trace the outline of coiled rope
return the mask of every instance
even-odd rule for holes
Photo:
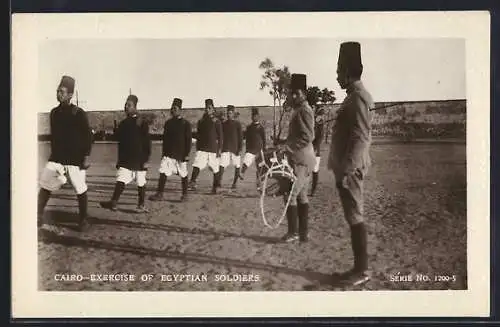
[[[283,159],[280,163],[275,150],[273,153],[273,157],[270,158],[271,165],[269,166],[266,161],[263,153],[261,150],[261,157],[263,160],[259,163],[259,167],[266,169],[261,185],[261,189],[260,204],[261,214],[264,224],[268,227],[272,229],[276,229],[282,222],[286,216],[287,209],[290,203],[292,195],[293,190],[297,179],[294,173],[293,169],[289,164],[285,155]],[[267,186],[269,179],[276,177],[286,178],[292,181],[292,185],[289,191],[287,200],[282,214],[278,221],[275,225],[270,224],[266,218],[265,211],[265,201]]]

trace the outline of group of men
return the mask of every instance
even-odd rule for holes
[[[337,66],[337,82],[348,93],[338,112],[332,135],[327,167],[333,172],[345,217],[350,227],[354,264],[354,268],[339,276],[342,280],[355,285],[368,281],[367,231],[363,215],[363,181],[370,165],[369,150],[371,139],[369,111],[373,105],[373,99],[360,81],[363,69],[360,44],[356,42],[341,43]],[[213,174],[212,193],[216,193],[221,184],[224,171],[230,164],[235,166],[232,188],[236,188],[237,183],[266,147],[265,129],[260,123],[259,113],[256,108],[252,109],[252,123],[247,126],[244,136],[240,122],[234,119],[234,105],[227,106],[227,119],[222,121],[216,117],[213,99],[205,99],[205,113],[196,126],[196,152],[190,181],[188,183],[188,163],[192,145],[192,128],[190,122],[181,116],[182,99],[174,98],[171,108],[171,118],[164,124],[162,154],[159,171],[160,175],[156,192],[149,200],[158,201],[162,200],[167,178],[175,174],[181,177],[182,193],[181,200],[187,200],[188,189],[195,190],[199,173],[208,166]],[[64,75],[57,91],[57,98],[60,104],[50,112],[51,144],[51,155],[41,176],[38,200],[38,215],[40,224],[47,223],[41,217],[52,192],[57,190],[69,179],[78,196],[79,216],[79,230],[87,228],[87,186],[85,182],[92,142],[91,131],[85,111],[70,102],[75,86],[75,79]],[[320,146],[322,137],[323,111],[319,108],[315,114],[307,100],[307,89],[306,74],[292,74],[289,99],[293,109],[286,143],[280,148],[285,152],[296,177],[295,187],[287,190],[290,201],[286,211],[288,230],[281,240],[288,242],[307,242],[309,213],[308,185],[312,182],[311,195],[316,190],[320,160]],[[103,208],[116,210],[119,199],[126,185],[135,180],[138,188],[138,212],[147,212],[145,205],[145,193],[146,175],[151,154],[151,142],[148,124],[137,111],[138,97],[130,94],[125,103],[126,116],[117,129],[118,148],[117,175],[114,191],[110,200],[100,203]],[[246,141],[246,152],[241,159],[244,137]]]

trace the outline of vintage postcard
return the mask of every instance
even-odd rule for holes
[[[489,119],[490,107],[490,18],[487,12],[361,12],[356,13],[68,14],[14,14],[12,24],[12,248],[13,317],[210,317],[489,316],[490,303]]]

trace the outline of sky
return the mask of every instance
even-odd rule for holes
[[[174,97],[183,98],[183,107],[203,107],[205,98],[213,98],[215,106],[224,106],[231,104],[236,106],[273,105],[272,97],[266,92],[258,89],[262,73],[258,64],[267,57],[279,67],[288,66],[292,73],[303,73],[307,75],[307,85],[334,90],[339,103],[345,96],[345,91],[340,89],[336,81],[336,66],[340,43],[347,40],[324,38],[240,39],[216,38],[210,39],[128,39],[50,40],[41,44],[39,50],[39,86],[40,112],[47,112],[56,106],[56,89],[62,75],[67,74],[75,77],[80,107],[88,111],[107,110],[121,110],[130,89],[139,99],[138,107],[145,109],[168,109]],[[436,38],[432,39],[379,39],[359,40],[364,68],[362,80],[376,102],[465,99],[466,95],[465,56],[465,41],[461,39]]]

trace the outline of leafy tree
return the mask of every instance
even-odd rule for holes
[[[333,90],[329,90],[328,88],[323,88],[325,89],[321,90],[320,97],[320,101],[324,104],[333,104],[335,101],[336,100],[335,93]]]
[[[282,125],[283,119],[288,109],[288,106],[284,105],[289,91],[289,87],[291,78],[291,74],[287,66],[283,66],[282,68],[276,67],[270,58],[267,58],[259,64],[259,69],[264,70],[260,84],[260,90],[268,90],[269,95],[273,97],[273,141],[276,143],[280,136],[282,131]],[[280,109],[279,110],[278,129],[277,131],[276,103]]]
[[[307,100],[311,106],[316,105],[321,100],[322,92],[317,86],[311,86],[307,88],[307,92],[306,97],[307,95]]]

